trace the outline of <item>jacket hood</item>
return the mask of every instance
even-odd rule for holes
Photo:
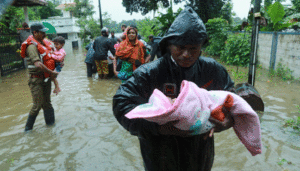
[[[161,50],[163,55],[166,52],[168,43],[169,41],[171,44],[180,45],[184,45],[199,44],[203,43],[207,36],[206,30],[205,26],[203,22],[196,12],[190,7],[186,7],[176,18],[172,24],[167,32],[162,39],[159,44]]]

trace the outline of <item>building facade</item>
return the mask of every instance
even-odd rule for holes
[[[71,5],[75,5],[75,3],[68,3],[64,4],[61,4],[55,8],[61,10],[63,15],[61,16],[57,16],[49,17],[48,19],[44,19],[40,21],[30,21],[29,24],[30,26],[32,23],[39,22],[44,22],[49,23],[53,26],[55,27],[56,33],[59,36],[65,37],[66,41],[64,48],[67,52],[69,52],[75,49],[81,49],[82,43],[81,39],[79,37],[80,28],[76,25],[77,18],[73,17],[71,12],[69,11],[65,11],[65,9],[68,5],[73,6]]]

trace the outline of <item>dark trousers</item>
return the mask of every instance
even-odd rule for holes
[[[86,62],[87,70],[87,77],[92,77],[93,71],[93,64],[87,63]]]
[[[92,74],[97,72],[95,63],[91,64],[90,63],[86,63],[87,69],[87,77],[92,77]]]
[[[51,95],[51,79],[50,79],[46,82],[44,82],[44,79],[40,78],[29,78],[29,80],[28,84],[30,88],[32,96],[33,101],[33,105],[31,109],[29,114],[33,116],[37,116],[41,108],[44,110],[53,109],[51,102],[50,93]]]

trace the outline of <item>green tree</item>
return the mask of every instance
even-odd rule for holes
[[[144,15],[152,11],[157,11],[159,7],[159,4],[162,4],[162,7],[167,8],[171,6],[172,2],[176,4],[183,2],[186,2],[186,5],[191,6],[205,23],[210,19],[214,18],[221,17],[221,10],[224,4],[232,0],[138,0],[140,1],[134,0],[123,0],[122,5],[126,8],[126,12],[131,13],[136,12],[140,12]]]
[[[168,8],[172,2],[172,1],[176,4],[181,2],[185,0],[171,0],[171,3],[170,0],[123,0],[122,5],[126,8],[126,12],[131,14],[134,12],[140,12],[143,14],[141,15],[146,15],[148,13],[152,11],[157,11],[159,7],[160,2],[164,8]]]
[[[71,11],[74,17],[81,18],[85,18],[90,17],[96,12],[93,10],[94,8],[93,4],[92,6],[89,0],[74,0],[75,6],[69,5],[66,9],[67,11]]]
[[[232,11],[233,5],[231,1],[232,0],[230,0],[224,4],[221,10],[221,12],[222,18],[223,18],[228,21],[229,24],[231,25],[233,21],[232,16],[233,16],[233,12]]]
[[[57,16],[61,16],[62,14],[60,10],[55,9],[55,7],[59,5],[58,0],[56,3],[55,1],[53,2],[49,0],[47,0],[48,4],[47,6],[43,6],[33,7],[31,8],[35,8],[37,9],[36,12],[37,10],[37,15],[39,15],[41,19],[47,19],[48,17]]]
[[[25,20],[24,13],[24,11],[22,7],[18,7],[10,6],[1,17],[0,20],[0,32],[3,34],[13,33],[17,33],[17,28],[20,28],[22,24]],[[36,11],[35,11],[30,8],[29,7],[28,12],[29,20],[39,20],[41,19],[39,15],[37,15]]]
[[[165,14],[159,12],[159,16],[155,18],[160,22],[161,26],[159,27],[160,33],[160,35],[163,35],[170,27],[175,19],[180,13],[182,10],[180,7],[176,13],[173,12],[172,4],[171,2],[171,6],[167,9],[167,13]]]
[[[74,0],[75,6],[71,5],[67,6],[65,10],[68,11],[70,11],[74,17],[78,18],[78,21],[77,19],[76,23],[80,28],[80,30],[79,37],[84,40],[84,44],[86,44],[89,40],[89,36],[95,37],[101,34],[100,26],[100,22],[93,19],[92,15],[95,13],[93,4],[91,5],[89,0]]]
[[[296,12],[300,12],[300,0],[291,0],[292,3],[295,8]]]
[[[232,23],[233,26],[241,25],[243,21],[246,21],[245,17],[244,19],[242,19],[239,17],[233,17],[232,20],[233,20]]]
[[[222,16],[221,11],[222,8],[224,4],[231,0],[185,0],[187,1],[187,5],[192,7],[200,17],[203,21],[205,23],[210,19],[217,18]]]
[[[284,28],[286,28],[292,25],[291,23],[283,23],[282,20],[284,18],[285,14],[284,8],[282,4],[279,2],[275,2],[274,4],[270,5],[267,12],[271,19],[273,25],[273,29],[276,31],[278,31]]]
[[[209,19],[207,23],[205,25],[207,30],[209,42],[209,44],[204,51],[210,55],[216,56],[220,56],[225,47],[225,41],[227,40],[228,34],[229,25],[227,21],[225,19],[221,18],[215,18],[213,19]]]
[[[144,40],[147,42],[149,41],[148,36],[152,34],[152,35],[157,36],[159,33],[160,29],[158,28],[162,27],[159,25],[159,21],[156,19],[145,18],[145,19],[137,21],[137,27],[139,31],[139,34],[145,38]]]

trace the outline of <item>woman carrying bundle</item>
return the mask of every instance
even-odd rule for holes
[[[116,50],[116,58],[120,58],[122,61],[122,66],[120,72],[116,72],[116,66],[114,67],[114,71],[118,78],[122,80],[122,82],[130,78],[134,70],[143,64],[148,62],[149,61],[151,56],[150,55],[146,53],[146,48],[142,42],[137,39],[138,32],[136,28],[132,27],[128,27],[126,31],[126,39],[120,43],[120,45]]]

